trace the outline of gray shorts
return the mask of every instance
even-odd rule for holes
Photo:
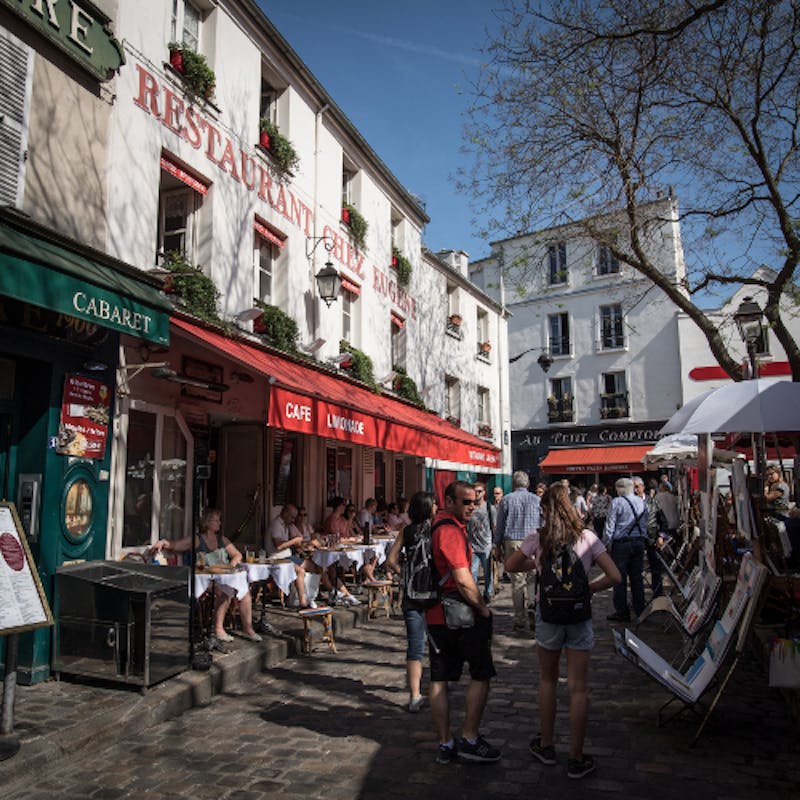
[[[537,605],[536,616],[536,641],[538,645],[547,650],[558,651],[564,648],[579,650],[592,650],[595,643],[592,620],[590,619],[579,623],[564,625],[544,622],[541,618],[540,612]]]

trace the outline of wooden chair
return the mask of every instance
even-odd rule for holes
[[[387,619],[391,616],[392,602],[392,580],[376,580],[374,581],[364,581],[362,585],[368,592],[368,619],[374,619],[376,616],[382,604]]]
[[[315,609],[304,609],[298,612],[298,613],[304,624],[303,645],[303,652],[307,655],[311,655],[313,647],[311,623],[316,619],[322,622],[324,629],[323,641],[328,643],[329,648],[331,652],[336,653],[337,652],[334,638],[332,616],[332,608],[328,606],[321,606]]]

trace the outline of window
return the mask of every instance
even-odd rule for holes
[[[257,279],[257,291],[256,295],[259,300],[266,304],[274,305],[273,280],[274,266],[278,256],[277,249],[274,244],[256,234],[255,239],[254,257]]]
[[[201,12],[195,5],[187,0],[173,0],[171,37],[173,41],[181,42],[187,47],[196,52],[199,51]]]
[[[549,282],[552,285],[563,284],[567,282],[566,242],[558,242],[548,246]]]
[[[0,160],[0,205],[21,206],[23,200],[25,157],[27,146],[27,109],[31,88],[32,66],[32,50],[0,28],[0,71],[3,89],[0,93],[0,152],[3,156]]]
[[[490,424],[490,394],[489,389],[482,387],[478,387],[477,393],[478,405],[478,420],[479,424]]]
[[[194,217],[196,209],[196,203],[195,192],[187,188],[162,191],[160,197],[160,220],[159,251],[165,255],[174,252],[184,255],[190,262],[194,262]]]
[[[620,265],[618,260],[612,253],[608,245],[604,244],[599,244],[597,254],[597,275],[604,275],[615,274],[620,272]]]
[[[181,416],[151,410],[144,402],[129,411],[126,459],[126,470],[122,548],[149,546],[160,538],[173,539],[181,538],[189,532],[191,525],[191,501],[187,479],[187,465],[193,458],[190,434]]]
[[[570,342],[569,319],[567,312],[566,313],[553,314],[548,316],[549,326],[550,354],[553,356],[564,356],[570,354]]]
[[[548,422],[568,422],[573,421],[574,416],[573,401],[571,382],[571,378],[567,377],[563,378],[555,378],[550,380],[551,391],[547,401],[548,405]]]
[[[484,309],[478,308],[476,316],[476,323],[477,339],[479,344],[482,343],[489,342],[489,318],[488,314]]]
[[[450,376],[445,376],[445,414],[446,418],[455,424],[460,425],[461,418],[460,395],[460,387],[458,379]]]
[[[601,415],[603,419],[629,417],[629,407],[625,373],[621,371],[602,374],[603,388],[601,395]]]
[[[355,171],[345,166],[342,173],[342,195],[341,199],[343,205],[353,203]]]
[[[399,367],[406,370],[406,333],[404,321],[400,319],[393,314],[391,322],[391,364],[392,368]]]
[[[617,349],[625,347],[622,308],[620,304],[600,306],[601,328],[601,349]]]
[[[260,117],[268,120],[274,124],[278,124],[277,102],[281,92],[273,86],[269,80],[262,75],[260,91],[260,100],[259,111]]]
[[[342,338],[347,341],[352,343],[351,339],[353,331],[352,319],[353,311],[353,304],[358,297],[345,289],[342,289],[341,293],[342,303]]]

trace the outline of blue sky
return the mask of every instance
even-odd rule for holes
[[[464,122],[462,113],[469,101],[468,83],[478,75],[486,28],[493,24],[492,0],[406,0],[400,3],[383,0],[350,0],[344,3],[327,0],[257,0],[262,9],[406,189],[423,200],[431,220],[423,234],[423,243],[432,250],[465,249],[473,260],[489,254],[488,242],[474,235],[469,198],[456,192],[452,178],[465,159],[460,153]]]

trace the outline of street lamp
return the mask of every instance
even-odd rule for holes
[[[320,271],[315,276],[320,297],[324,301],[328,307],[337,300],[342,284],[341,277],[331,261],[328,261]]]
[[[553,363],[553,358],[551,357],[547,348],[532,347],[527,349],[516,355],[509,358],[509,363],[513,363],[517,361],[526,354],[535,350],[541,349],[542,351],[537,361],[543,372],[547,373],[552,365]]]
[[[746,346],[750,363],[750,379],[758,379],[758,368],[756,354],[756,346],[763,335],[762,310],[752,297],[744,297],[734,316],[739,333]],[[755,433],[753,439],[756,472],[759,477],[760,494],[763,494],[763,485],[765,473],[766,458],[763,433]]]
[[[752,297],[745,297],[734,314],[734,318],[741,337],[746,346],[750,363],[750,378],[758,378],[758,370],[756,356],[756,346],[763,336],[762,310]]]

